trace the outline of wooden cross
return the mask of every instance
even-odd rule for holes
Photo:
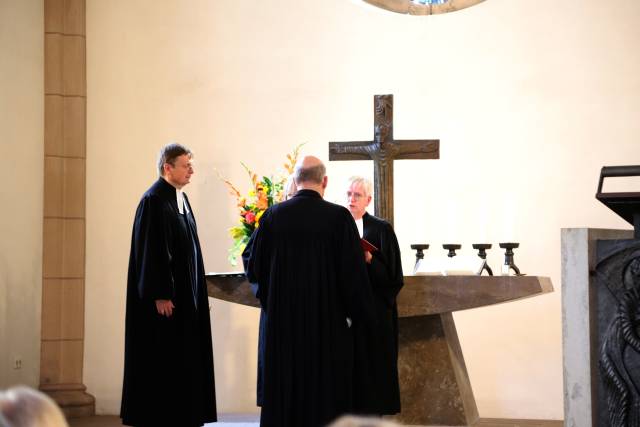
[[[374,160],[374,188],[375,200],[374,207],[376,216],[386,219],[393,227],[393,208],[394,204],[393,191],[393,161],[397,159],[439,159],[439,140],[393,140],[393,95],[374,95],[374,141],[329,142],[329,160]]]

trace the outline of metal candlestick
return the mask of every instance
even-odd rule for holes
[[[459,244],[442,244],[443,248],[448,250],[449,251],[447,256],[451,258],[452,257],[456,256],[456,252],[455,251],[461,248],[461,245]]]
[[[510,269],[513,269],[517,276],[521,275],[519,268],[515,265],[514,260],[514,254],[513,249],[518,248],[520,243],[509,242],[511,243],[499,243],[500,248],[506,249],[505,254],[505,259],[502,270],[502,275],[508,275]]]
[[[428,249],[429,248],[429,244],[412,244],[410,248],[416,250],[416,264],[415,262],[416,266],[420,260],[424,258],[424,254],[423,251]]]
[[[479,275],[483,275],[481,274],[485,269],[489,275],[493,277],[493,273],[492,270],[488,265],[486,262],[486,258],[487,256],[486,251],[487,249],[491,249],[492,245],[493,244],[472,244],[473,248],[478,250],[478,256],[485,261]]]

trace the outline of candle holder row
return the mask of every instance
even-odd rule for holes
[[[505,260],[502,269],[502,275],[508,275],[511,269],[518,276],[524,275],[515,264],[514,259],[514,254],[513,250],[519,247],[519,243],[513,242],[506,242],[502,243],[499,243],[499,247],[505,250]],[[471,246],[478,251],[478,256],[485,261],[480,276],[485,269],[489,275],[493,277],[493,272],[486,262],[487,250],[492,248],[492,244],[486,243],[476,243]],[[411,248],[416,250],[416,263],[420,260],[424,258],[424,251],[430,248],[430,244],[412,244]],[[462,245],[460,244],[443,244],[442,248],[448,251],[447,256],[451,258],[456,256],[456,250],[461,249]]]

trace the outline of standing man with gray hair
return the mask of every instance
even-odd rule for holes
[[[372,297],[359,237],[353,218],[345,208],[322,199],[327,183],[324,165],[317,157],[307,156],[298,161],[294,174],[298,190],[292,198],[272,206],[264,214],[245,251],[245,267],[249,281],[258,284],[257,295],[265,312],[264,344],[260,357],[264,364],[260,372],[263,377],[258,391],[262,393],[261,427],[318,427],[326,425],[338,416],[353,411],[353,354],[354,338],[351,326],[370,320]]]
[[[137,209],[133,227],[127,289],[125,332],[125,356],[121,416],[124,426],[170,426],[193,427],[217,421],[210,316],[202,256],[193,211],[186,194],[182,190],[189,182],[193,173],[192,152],[180,144],[169,144],[161,150],[158,162],[159,179],[144,193]]]
[[[365,255],[369,280],[373,291],[375,320],[374,324],[356,325],[355,396],[356,413],[375,415],[388,415],[400,412],[400,395],[397,363],[398,355],[398,318],[396,297],[403,285],[403,276],[399,246],[394,230],[388,222],[367,213],[366,209],[372,199],[372,185],[370,181],[360,176],[349,177],[345,194],[348,208],[356,222],[360,235],[376,248],[373,252],[366,251]]]

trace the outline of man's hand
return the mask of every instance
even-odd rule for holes
[[[371,264],[372,259],[372,255],[371,252],[367,251],[364,252],[365,256],[365,259],[366,263]]]
[[[172,316],[172,314],[174,306],[171,300],[155,300],[157,310],[159,314],[168,317]]]

